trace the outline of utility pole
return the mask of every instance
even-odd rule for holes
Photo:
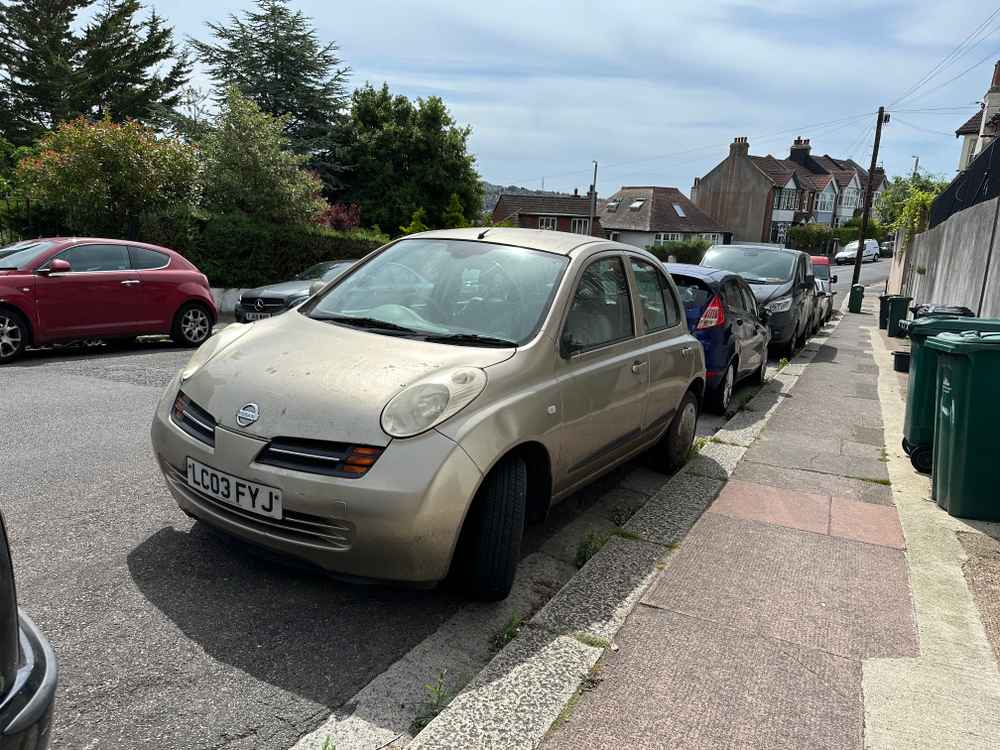
[[[880,106],[878,111],[874,143],[867,183],[865,189],[863,205],[863,211],[860,224],[858,244],[852,280],[852,286],[857,285],[859,281],[865,245],[865,236],[868,224],[868,218],[871,206],[872,191],[874,180],[874,172],[877,166],[877,160],[883,122],[888,119],[883,106]]]
[[[918,173],[919,157],[918,155],[915,155],[911,158],[915,158],[912,175],[911,179],[915,179]]]
[[[593,235],[594,223],[596,215],[596,190],[598,167],[598,163],[595,159],[593,162],[594,166],[593,181],[591,188],[590,217],[589,218],[588,233]]]

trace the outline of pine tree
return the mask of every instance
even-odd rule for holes
[[[337,55],[338,47],[333,43],[321,44],[310,20],[302,12],[290,10],[286,0],[258,0],[256,9],[239,16],[231,15],[227,24],[207,24],[215,39],[214,43],[191,40],[191,45],[208,69],[214,83],[216,96],[221,101],[230,87],[236,87],[264,111],[285,121],[285,130],[294,151],[309,157],[309,166],[318,171],[327,186],[336,185],[338,168],[333,158],[338,121],[342,120],[347,101],[346,83],[349,72]]]
[[[452,193],[448,204],[442,216],[442,224],[444,228],[460,228],[468,226],[460,199],[457,193]]]
[[[76,72],[79,83],[76,92],[77,104],[82,113],[95,119],[107,116],[114,120],[137,119],[156,123],[180,104],[183,89],[190,77],[191,65],[185,52],[179,52],[173,40],[172,31],[153,10],[145,20],[136,18],[143,8],[139,0],[104,0],[101,10],[84,29],[79,40],[79,65]]]

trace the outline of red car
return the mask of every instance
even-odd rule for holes
[[[26,347],[82,338],[127,339],[149,334],[169,334],[178,345],[198,346],[210,336],[218,314],[207,279],[195,266],[174,251],[159,246],[119,240],[87,238],[44,238],[18,243],[15,247],[0,249],[0,365],[19,357]]]

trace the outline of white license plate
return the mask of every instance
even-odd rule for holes
[[[219,501],[259,515],[282,519],[282,490],[242,479],[207,466],[188,457],[186,467],[186,481],[189,486]]]
[[[244,314],[248,321],[259,320],[269,318],[271,317],[271,313],[248,312]]]

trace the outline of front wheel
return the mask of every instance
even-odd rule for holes
[[[736,376],[735,373],[735,363],[731,362],[728,366],[725,373],[717,386],[710,391],[708,395],[708,409],[714,413],[724,415],[730,406]]]
[[[211,316],[205,306],[197,303],[190,303],[185,305],[178,311],[173,324],[171,334],[173,341],[180,346],[191,347],[200,346],[211,334],[213,325]]]
[[[479,599],[494,601],[503,599],[510,593],[520,555],[520,548],[525,522],[527,487],[527,466],[522,458],[513,455],[499,463],[485,479],[474,499],[463,537],[457,564],[463,568],[458,572],[464,579],[469,593]]]
[[[15,360],[22,355],[27,344],[28,332],[28,325],[26,319],[18,313],[11,310],[0,310],[0,364],[5,364]]]

